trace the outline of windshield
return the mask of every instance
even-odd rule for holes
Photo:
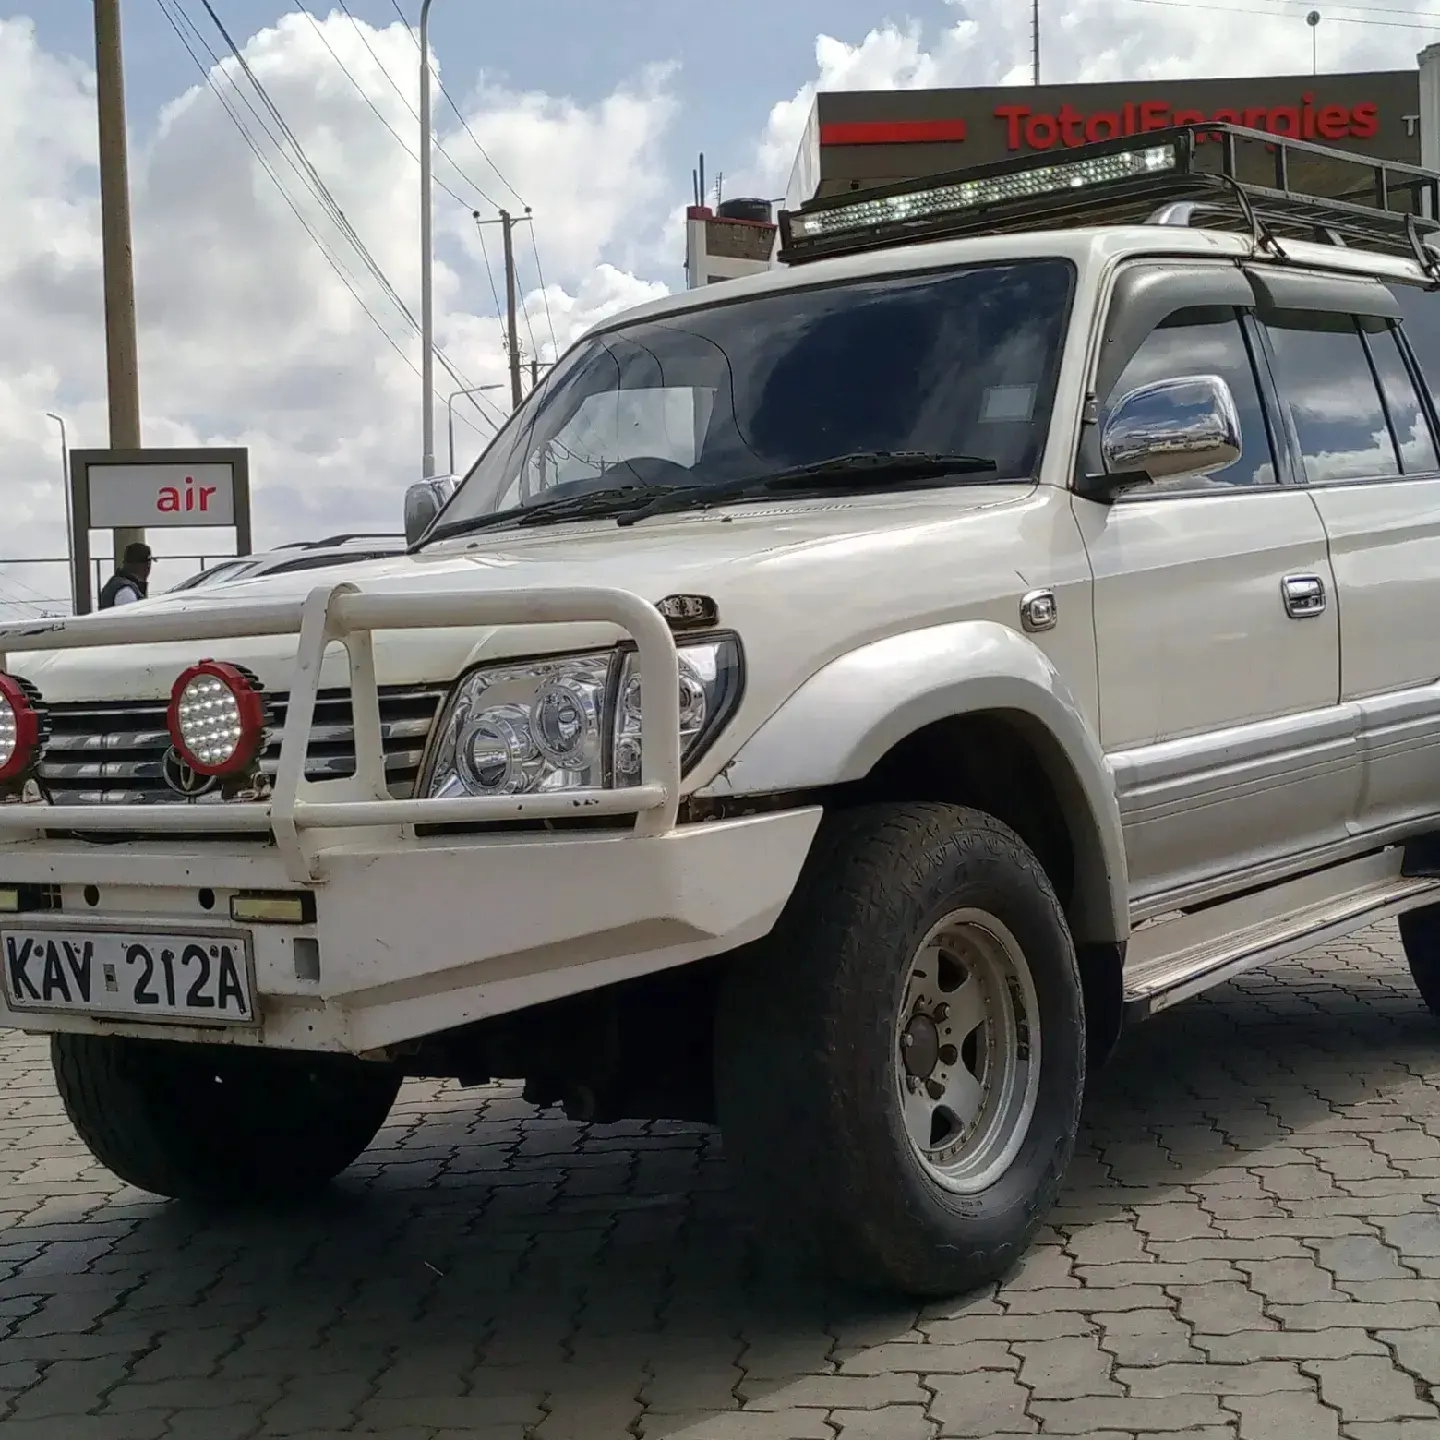
[[[1060,259],[1038,259],[784,291],[636,322],[583,340],[560,362],[475,465],[443,513],[443,528],[478,517],[619,486],[713,486],[868,452],[915,452],[983,456],[995,463],[987,480],[1033,478],[1046,432],[1072,293],[1073,266]]]

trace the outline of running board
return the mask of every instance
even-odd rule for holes
[[[1127,1022],[1139,1021],[1227,981],[1256,966],[1287,957],[1378,921],[1440,900],[1440,877],[1403,874],[1403,848],[1398,846],[1191,913],[1157,918],[1132,932],[1125,965],[1125,1014]]]

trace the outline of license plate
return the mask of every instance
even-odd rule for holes
[[[219,1024],[254,1024],[253,988],[248,939],[233,932],[175,934],[117,930],[70,931],[38,928],[0,928],[0,964],[7,1003],[14,1010],[56,1012]]]

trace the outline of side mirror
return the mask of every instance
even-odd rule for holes
[[[1117,401],[1103,427],[1100,447],[1106,473],[1079,487],[1089,498],[1109,499],[1122,490],[1142,483],[1182,475],[1204,475],[1225,468],[1242,455],[1239,416],[1227,381],[1215,375],[1196,375],[1154,382],[1131,391]]]
[[[408,487],[404,498],[404,529],[407,546],[413,546],[424,536],[457,487],[454,476],[442,476],[423,480]]]

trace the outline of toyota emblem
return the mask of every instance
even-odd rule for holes
[[[167,787],[174,793],[188,800],[195,800],[213,792],[218,787],[219,781],[217,777],[198,773],[172,746],[165,754],[162,764],[162,776]]]

